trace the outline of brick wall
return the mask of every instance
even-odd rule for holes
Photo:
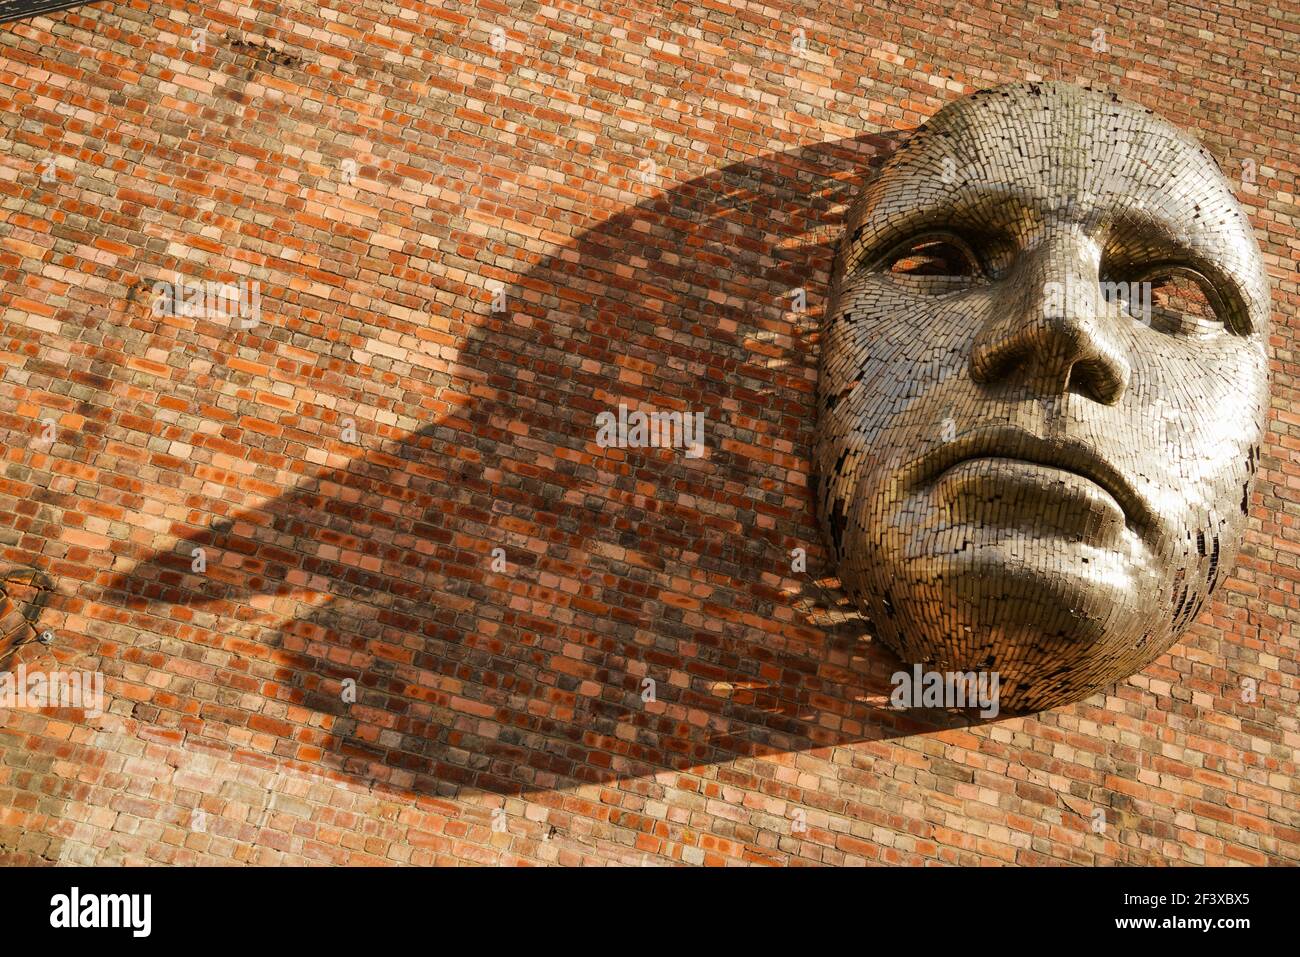
[[[0,860],[12,863],[907,863],[1300,863],[1297,786],[1300,613],[1300,392],[1297,388],[1297,23],[1277,5],[1236,3],[1209,12],[1157,2],[1118,16],[1110,5],[918,4],[675,3],[165,2],[102,3],[0,28],[1,559],[38,564],[56,578],[53,649],[28,644],[8,666],[102,670],[111,702],[102,716],[67,710],[0,712]],[[808,488],[819,313],[843,204],[872,165],[946,100],[982,87],[1034,76],[1102,84],[1194,131],[1241,187],[1275,284],[1272,415],[1247,544],[1234,574],[1181,643],[1141,674],[1069,708],[982,724],[890,710],[889,675],[898,667],[827,581]],[[594,417],[618,407],[704,412],[707,453],[598,447]],[[176,279],[261,284],[258,323],[154,315],[153,282]],[[809,573],[792,572],[790,553],[807,549]]]

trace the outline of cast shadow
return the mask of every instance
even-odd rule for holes
[[[153,616],[165,644],[218,645],[234,663],[217,675],[218,701],[190,708],[181,693],[149,717],[240,753],[260,734],[280,761],[328,768],[378,787],[448,797],[473,791],[507,794],[621,780],[726,761],[964,727],[982,720],[971,714],[893,710],[889,676],[904,666],[870,639],[870,624],[853,614],[831,578],[815,576],[825,557],[804,478],[815,423],[816,331],[844,207],[869,172],[894,150],[902,135],[887,133],[810,146],[733,165],[647,197],[508,283],[506,312],[489,311],[461,348],[449,389],[455,410],[398,442],[382,442],[359,423],[363,451],[339,469],[324,469],[260,508],[226,516],[122,574],[101,577],[98,602]],[[708,453],[694,460],[678,449],[599,449],[594,416],[619,405],[704,412]],[[809,574],[791,571],[796,548],[806,549]],[[192,572],[193,551],[202,547],[208,571]],[[806,290],[807,312],[791,308],[798,288]]]

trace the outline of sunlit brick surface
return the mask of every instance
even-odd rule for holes
[[[994,6],[667,4],[327,3],[100,4],[0,28],[0,330],[4,344],[0,558],[46,569],[60,590],[45,615],[55,646],[25,645],[11,665],[97,669],[108,675],[109,712],[0,712],[0,860],[13,863],[825,863],[1300,863],[1296,813],[1300,632],[1300,399],[1296,386],[1296,23],[1265,3],[1206,13],[1161,3],[1120,19],[1083,3],[1018,23]],[[900,666],[838,602],[809,493],[820,314],[845,204],[874,162],[947,101],[982,87],[1039,77],[1105,85],[1191,132],[1214,154],[1251,218],[1273,286],[1272,405],[1241,558],[1183,640],[1139,674],[1071,707],[983,724],[890,709],[890,676]],[[594,421],[617,407],[704,413],[706,450],[600,447]],[[259,283],[262,314],[254,325],[154,312],[155,282]],[[795,548],[807,549],[808,572],[791,570]]]

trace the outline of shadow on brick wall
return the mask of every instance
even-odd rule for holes
[[[345,467],[314,475],[266,505],[197,533],[108,583],[103,603],[191,621],[182,633],[232,652],[235,665],[178,686],[198,706],[146,715],[238,751],[256,737],[284,761],[327,767],[381,786],[425,794],[510,793],[630,779],[732,760],[968,726],[972,715],[892,710],[887,699],[898,660],[870,641],[870,625],[846,608],[833,580],[817,578],[823,557],[806,476],[813,432],[817,326],[844,204],[900,139],[889,133],[806,147],[726,167],[664,191],[645,188],[646,200],[587,232],[506,286],[506,312],[483,308],[481,323],[461,346],[448,393],[457,410],[396,443],[372,442]],[[706,455],[690,459],[679,449],[600,449],[594,417],[622,403],[637,409],[704,413]],[[208,553],[209,574],[191,573],[191,553],[200,546]],[[808,574],[791,571],[796,548],[807,549]],[[808,311],[795,309],[796,289],[805,290]]]

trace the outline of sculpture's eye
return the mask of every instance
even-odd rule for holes
[[[978,259],[967,245],[957,237],[943,234],[929,234],[910,239],[894,247],[877,261],[876,272],[886,275],[919,291],[935,294],[958,291],[984,279],[984,272]]]
[[[1135,319],[1160,332],[1189,338],[1203,338],[1223,333],[1226,328],[1223,302],[1211,282],[1199,272],[1186,267],[1162,267],[1146,272],[1139,281],[1113,284],[1119,288],[1124,309]]]

